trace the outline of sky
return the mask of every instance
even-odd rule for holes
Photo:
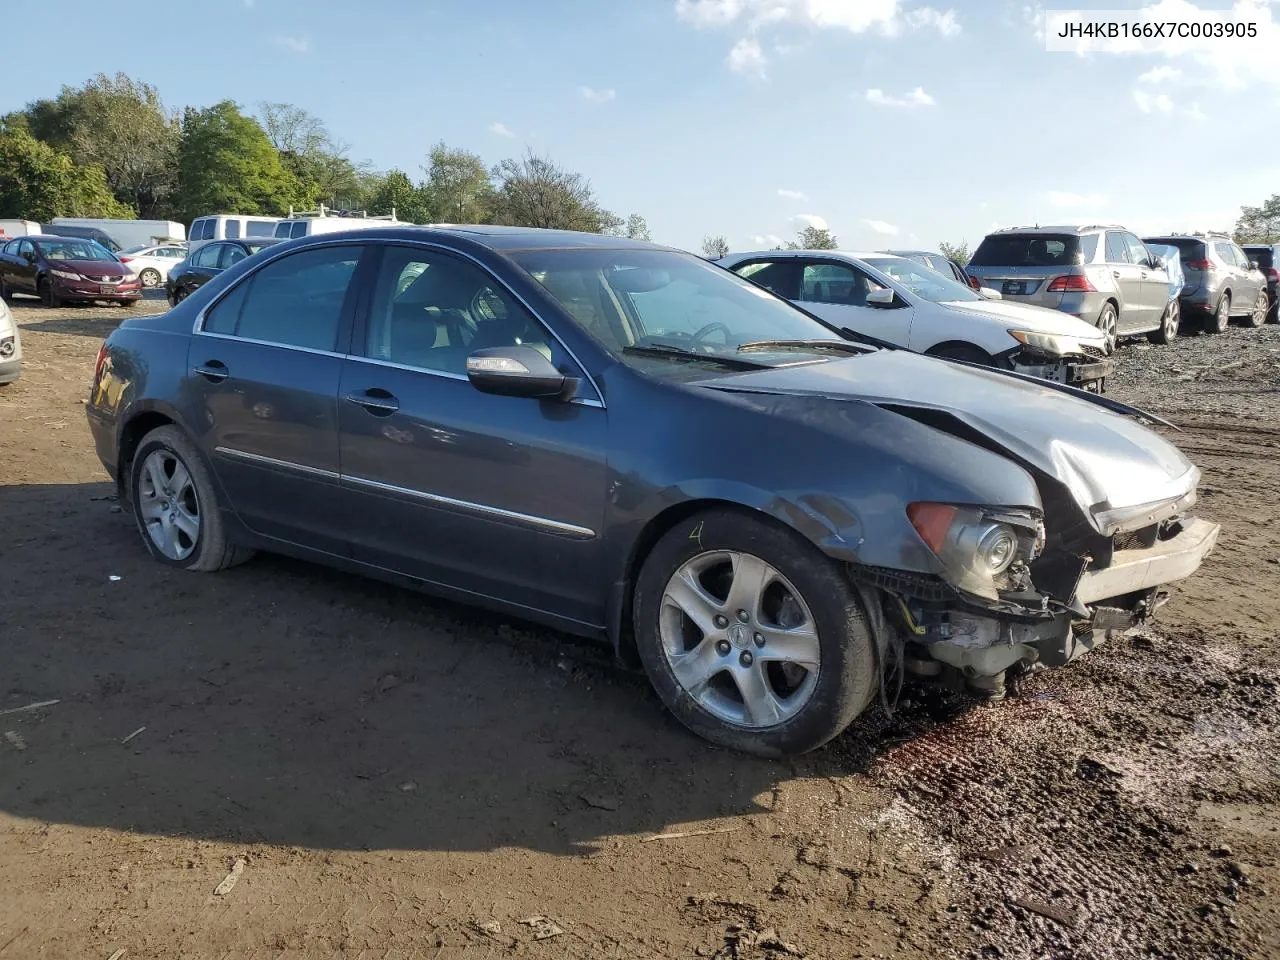
[[[976,243],[993,228],[1027,224],[1120,222],[1141,233],[1229,228],[1243,204],[1258,205],[1280,190],[1280,0],[1054,3],[1134,14],[1154,6],[1157,19],[1194,20],[1201,10],[1227,11],[1260,25],[1258,39],[1155,45],[1147,50],[1047,52],[1044,5],[1020,0],[368,0],[219,0],[105,10],[97,0],[60,0],[54,33],[46,17],[7,18],[0,56],[0,114],[106,71],[154,83],[171,109],[232,99],[251,112],[262,101],[292,102],[321,117],[354,159],[420,176],[427,151],[439,140],[474,151],[490,164],[531,149],[587,176],[606,208],[645,215],[655,240],[695,251],[707,234],[723,234],[734,252],[772,246],[809,224],[830,228],[844,249],[935,248],[939,241]]]

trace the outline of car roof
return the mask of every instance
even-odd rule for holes
[[[1089,224],[1087,225],[1039,225],[1002,228],[991,232],[988,236],[999,236],[1009,234],[1081,234],[1101,230],[1118,230],[1128,232],[1128,228],[1118,224]]]
[[[880,252],[883,254],[888,254],[901,257],[926,256],[934,256],[949,259],[945,255],[938,251],[918,250],[886,250]]]
[[[668,250],[683,252],[660,244],[601,234],[575,231],[491,225],[467,225],[437,224],[420,226],[374,226],[314,235],[290,240],[300,248],[315,243],[332,243],[338,240],[427,241],[465,241],[500,252],[579,248]],[[281,240],[285,238],[251,238]]]
[[[886,252],[818,249],[800,250],[774,250],[748,251],[729,254],[725,259],[732,258],[736,259],[756,257],[831,257],[862,260],[873,258],[882,258],[886,256],[898,259],[905,259],[898,254]]]

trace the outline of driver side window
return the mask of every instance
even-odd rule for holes
[[[531,346],[556,363],[549,336],[529,312],[478,266],[434,251],[394,246],[385,248],[373,290],[363,352],[366,357],[400,365],[465,377],[467,355],[479,349],[503,346]]]
[[[800,300],[810,302],[840,305],[865,306],[867,293],[884,287],[851,266],[829,263],[806,263],[803,270]]]

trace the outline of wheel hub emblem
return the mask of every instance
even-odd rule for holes
[[[729,640],[737,650],[746,650],[751,642],[751,633],[747,626],[743,624],[735,624],[729,628],[727,636]]]

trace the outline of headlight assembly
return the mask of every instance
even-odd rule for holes
[[[1083,354],[1082,340],[1078,337],[1057,335],[1031,331],[1012,329],[1007,331],[1010,336],[1031,352],[1053,357],[1060,357]],[[1099,336],[1095,344],[1099,348],[1104,347],[1105,337]]]
[[[51,275],[62,279],[77,281],[82,279],[81,275],[77,273],[52,268],[48,271]]]
[[[1044,545],[1044,527],[1040,518],[1028,510],[972,507],[925,502],[909,504],[907,511],[910,522],[927,546],[941,560],[947,580],[959,589],[992,600],[999,599],[999,591],[1011,586],[1011,571],[1017,565],[1025,565],[1034,560]]]

